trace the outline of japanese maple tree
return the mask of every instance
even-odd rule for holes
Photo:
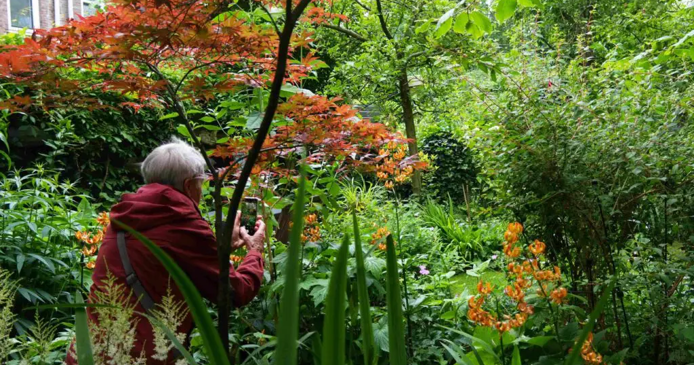
[[[70,21],[66,25],[48,30],[37,30],[21,45],[3,46],[0,50],[0,76],[26,87],[27,92],[4,101],[2,107],[17,111],[31,106],[47,109],[68,104],[92,109],[105,107],[96,99],[87,96],[80,90],[94,90],[121,94],[127,100],[121,104],[123,108],[157,107],[174,110],[170,114],[180,121],[195,145],[201,150],[211,173],[220,270],[219,327],[220,336],[227,348],[230,305],[230,287],[228,281],[230,246],[234,219],[245,189],[234,189],[226,218],[223,214],[222,186],[232,177],[236,187],[245,187],[251,175],[281,173],[273,162],[279,154],[300,149],[308,160],[339,160],[347,164],[375,163],[386,157],[375,152],[386,143],[407,143],[399,134],[390,133],[384,126],[360,119],[356,110],[335,100],[300,91],[281,103],[282,86],[296,84],[321,63],[310,52],[311,32],[293,32],[299,21],[321,23],[338,16],[321,9],[321,2],[308,0],[266,0],[246,4],[261,9],[269,15],[269,21],[255,22],[238,4],[220,0],[114,0],[106,10],[93,16]],[[209,154],[196,132],[196,123],[185,107],[215,97],[220,93],[237,92],[250,89],[270,89],[260,124],[253,135],[234,133]],[[404,167],[418,163],[410,158],[396,162]],[[226,161],[226,166],[215,166],[213,157]],[[273,120],[282,120],[281,124],[273,127]]]

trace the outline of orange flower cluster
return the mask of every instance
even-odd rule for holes
[[[523,227],[520,223],[516,222],[508,225],[507,230],[504,235],[504,240],[503,251],[505,255],[512,258],[516,258],[520,255],[521,251],[520,247],[514,246],[519,240],[519,236],[523,231]]]
[[[554,303],[559,304],[563,303],[567,294],[567,290],[559,285],[561,274],[559,267],[554,266],[553,270],[540,270],[540,263],[547,245],[537,239],[527,247],[529,254],[524,255],[529,259],[518,260],[524,252],[519,242],[520,236],[523,232],[523,227],[519,222],[508,224],[507,230],[504,234],[503,253],[510,261],[507,266],[508,275],[514,278],[513,282],[504,288],[504,294],[516,302],[517,313],[511,314],[492,314],[482,309],[482,305],[493,290],[492,284],[479,282],[477,288],[479,294],[470,298],[468,302],[469,307],[468,318],[474,322],[484,326],[493,327],[502,332],[522,326],[534,311],[534,307],[525,302],[526,293],[528,289],[533,287],[533,278],[540,287],[538,291],[541,296],[546,296],[549,282],[554,285],[549,299]]]
[[[386,251],[387,247],[382,241],[384,238],[391,234],[388,228],[386,227],[380,227],[382,228],[378,228],[376,232],[371,235],[372,241],[371,239],[371,244],[374,245],[374,244],[378,244],[378,249],[382,251]]]
[[[235,262],[233,263],[238,263],[242,261],[243,259],[243,257],[235,255],[231,254],[233,255],[230,255],[230,261]]]
[[[304,231],[301,236],[302,242],[317,242],[321,237],[321,233],[320,228],[318,224],[318,219],[316,214],[310,214],[304,218],[305,227],[304,225]]]
[[[379,156],[381,160],[380,164],[376,166],[377,177],[384,182],[384,186],[388,189],[393,189],[395,184],[401,184],[407,181],[414,172],[414,167],[411,165],[405,165],[403,160],[407,157],[407,149],[406,145],[391,141],[383,148],[379,150]]]
[[[99,246],[103,240],[108,226],[110,223],[110,219],[107,212],[102,212],[97,216],[96,221],[101,228],[97,233],[92,233],[88,231],[79,231],[75,233],[75,237],[84,244],[82,245],[81,252],[85,257],[89,257],[95,255]],[[88,261],[85,265],[86,268],[91,269],[95,268],[95,261]]]
[[[518,306],[519,312],[512,315],[504,315],[503,320],[499,320],[498,317],[483,309],[482,306],[485,302],[487,298],[492,292],[494,288],[491,284],[480,281],[477,286],[479,295],[470,297],[468,301],[468,310],[467,315],[470,320],[478,324],[489,327],[493,327],[502,333],[521,326],[525,323],[529,315],[533,313],[533,308],[523,301],[524,293],[517,282],[513,287],[509,286],[504,291],[510,296],[519,302]]]
[[[594,351],[592,344],[593,338],[593,334],[589,332],[588,336],[582,346],[581,355],[585,362],[585,364],[594,365],[598,365],[603,364],[603,360],[602,356]]]

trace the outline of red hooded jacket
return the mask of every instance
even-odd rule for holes
[[[120,221],[146,236],[166,252],[187,274],[203,297],[217,303],[219,270],[215,237],[209,225],[202,217],[195,203],[185,195],[171,187],[155,183],[143,186],[134,194],[124,194],[120,203],[113,206],[110,215],[111,219]],[[127,248],[131,264],[140,281],[155,303],[160,303],[169,286],[177,301],[186,301],[162,265],[141,242],[126,233]],[[89,302],[96,302],[95,293],[103,290],[104,282],[109,275],[127,290],[125,297],[132,293],[125,280],[125,275],[117,245],[118,226],[111,224],[100,247],[93,276],[93,284],[90,291]],[[231,269],[230,275],[234,304],[240,306],[247,304],[256,296],[261,285],[264,270],[262,252],[251,250],[237,269]],[[149,364],[173,363],[173,356],[169,355],[169,362],[153,360],[154,348],[152,327],[146,318],[136,315],[138,320],[136,330],[136,343],[130,354],[137,358],[143,350]],[[178,333],[189,333],[193,326],[192,316],[188,314],[179,329]],[[135,311],[145,312],[133,293],[130,297],[131,304],[136,304]],[[92,310],[88,310],[89,320],[98,324],[98,318]],[[66,364],[73,365],[77,361],[69,355]]]

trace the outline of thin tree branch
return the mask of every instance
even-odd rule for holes
[[[281,34],[281,32],[277,24],[272,15],[267,8],[263,5],[261,5],[261,7],[266,14],[267,14],[270,19],[273,26],[277,35],[280,36]]]
[[[364,9],[370,12],[371,10],[371,8],[365,5],[358,0],[354,0],[355,2],[356,3]]]
[[[321,24],[321,26],[330,29],[334,30],[347,35],[358,41],[363,42],[369,41],[366,38],[355,32],[349,29],[329,24]]]
[[[385,35],[388,39],[392,40],[393,38],[392,34],[390,33],[388,29],[387,24],[383,15],[381,0],[376,0],[377,8],[377,13],[380,24],[383,31]]]
[[[288,54],[292,35],[297,21],[311,0],[302,0],[292,12],[292,0],[286,0],[286,20],[281,34],[279,38],[279,46],[277,56],[277,64],[273,81],[271,85],[267,106],[253,145],[249,152],[231,199],[226,222],[223,227],[222,240],[218,242],[218,261],[220,272],[219,276],[218,313],[218,332],[222,340],[224,348],[228,351],[229,347],[228,333],[229,329],[229,320],[231,305],[231,291],[229,279],[230,267],[229,256],[232,245],[224,243],[230,241],[233,233],[233,226],[239,206],[254,165],[262,149],[263,144],[268,134],[276,111],[279,104],[280,94],[287,68]]]

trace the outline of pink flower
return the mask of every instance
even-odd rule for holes
[[[419,266],[420,270],[419,273],[422,275],[428,275],[430,273],[427,269],[425,265],[421,265]]]

